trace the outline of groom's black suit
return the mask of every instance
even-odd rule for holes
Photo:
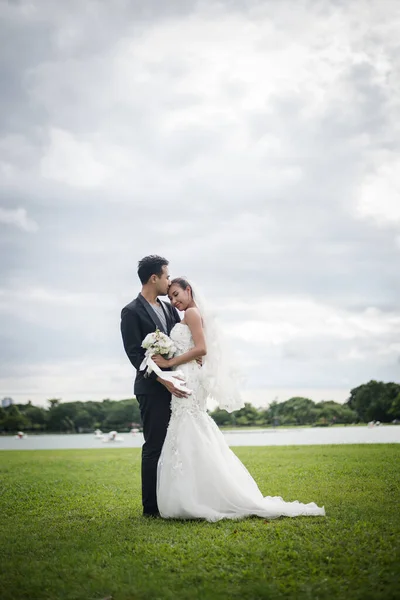
[[[143,431],[145,442],[142,448],[142,491],[143,513],[148,514],[158,513],[156,490],[157,465],[166,434],[170,416],[170,409],[171,395],[165,387],[157,381],[157,375],[153,372],[149,377],[145,377],[143,371],[139,371],[140,364],[143,360],[145,352],[141,345],[146,335],[158,329],[169,335],[174,325],[180,321],[178,313],[174,307],[168,303],[160,303],[163,310],[167,325],[166,331],[156,313],[140,293],[137,298],[122,309],[121,316],[121,331],[125,350],[130,361],[137,371],[134,387],[134,392],[139,403],[143,426]]]

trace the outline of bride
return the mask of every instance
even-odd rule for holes
[[[213,396],[221,408],[233,410],[241,407],[236,389],[228,384],[235,380],[230,376],[227,358],[222,356],[216,328],[197,292],[185,278],[175,278],[171,283],[168,293],[171,303],[179,310],[184,312],[184,319],[175,325],[170,335],[177,349],[175,356],[168,360],[159,355],[152,357],[159,367],[180,368],[185,377],[186,385],[192,392],[186,399],[172,396],[170,421],[157,469],[157,501],[160,514],[163,518],[194,519],[198,518],[213,522],[224,518],[235,519],[253,515],[269,519],[285,516],[292,517],[303,515],[324,516],[325,510],[314,503],[285,502],[281,497],[263,496],[247,469],[230,449],[217,425],[208,414],[206,405],[207,397]],[[195,361],[200,357],[204,357],[202,367]]]

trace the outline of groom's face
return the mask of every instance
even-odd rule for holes
[[[162,274],[161,276],[157,278],[157,295],[159,295],[163,296],[168,294],[168,290],[170,285],[170,277],[168,267],[167,265],[163,265],[162,270]]]

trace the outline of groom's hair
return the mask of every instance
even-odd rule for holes
[[[156,255],[150,255],[141,259],[138,263],[138,275],[140,280],[142,284],[146,284],[152,275],[154,274],[161,278],[163,272],[161,267],[169,265],[169,261],[163,257]]]

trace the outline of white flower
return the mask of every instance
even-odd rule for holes
[[[160,354],[171,358],[174,354],[176,350],[175,346],[170,338],[160,330],[156,329],[156,331],[147,335],[142,343],[142,347],[146,350],[146,354],[149,355]]]

